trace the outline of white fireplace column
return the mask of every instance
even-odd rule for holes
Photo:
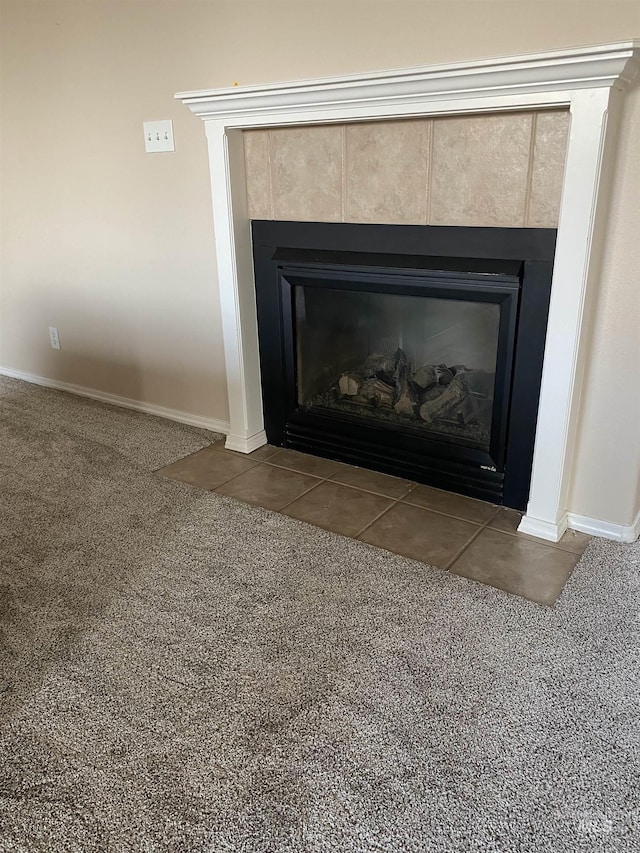
[[[251,128],[334,123],[569,107],[571,118],[560,212],[529,502],[519,530],[556,542],[567,528],[567,500],[585,360],[582,331],[586,300],[594,288],[598,268],[605,195],[601,190],[615,136],[615,115],[622,90],[640,68],[639,40],[556,52],[350,76],[178,94],[178,98],[204,120],[209,150],[211,186],[230,413],[229,448],[248,453],[265,443],[250,229],[247,207],[242,130]]]

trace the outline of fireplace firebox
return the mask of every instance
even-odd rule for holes
[[[555,229],[477,228],[254,221],[252,225],[265,428],[270,443],[356,464],[524,510],[528,496],[555,243]]]

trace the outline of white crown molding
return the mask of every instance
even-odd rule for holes
[[[21,380],[29,383],[62,391],[117,406],[164,418],[225,435],[229,433],[230,426],[228,422],[189,413],[131,399],[85,387],[52,379],[20,370],[0,366],[0,374],[12,378]]]
[[[410,114],[412,101],[420,114],[428,102],[508,96],[512,98],[525,97],[535,94],[591,88],[621,88],[638,73],[640,40],[634,40],[582,48],[435,66],[418,67],[347,76],[178,93],[174,96],[205,120],[225,120],[228,126],[248,127],[254,122],[276,124],[289,119],[291,113],[331,110],[336,113],[366,103],[368,111],[402,109],[405,114]]]

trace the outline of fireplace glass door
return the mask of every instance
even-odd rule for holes
[[[472,458],[491,471],[501,471],[503,465],[519,288],[518,276],[456,271],[342,268],[311,266],[281,267],[278,272],[283,326],[287,422],[304,424],[309,417],[344,425],[352,435],[372,429],[392,442],[427,441],[435,453],[444,452],[451,458]]]
[[[500,304],[475,300],[326,288],[298,285],[294,286],[294,300],[297,404],[300,409],[316,410],[428,436],[490,452],[500,325]]]

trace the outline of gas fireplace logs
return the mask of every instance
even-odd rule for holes
[[[352,404],[394,411],[397,415],[418,420],[429,426],[444,421],[462,426],[485,422],[492,399],[494,375],[483,370],[473,370],[464,365],[424,364],[413,370],[403,349],[399,348],[393,357],[379,354],[370,355],[359,369],[349,370],[341,375],[336,389],[339,397]]]

